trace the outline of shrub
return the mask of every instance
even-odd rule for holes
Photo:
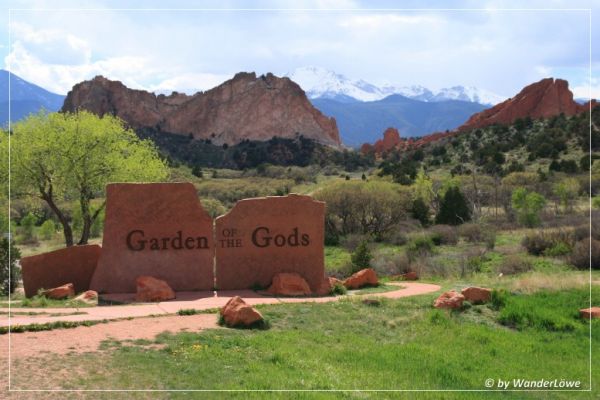
[[[335,295],[343,295],[347,293],[347,289],[342,283],[338,282],[336,282],[331,289],[331,290],[330,294]]]
[[[487,248],[491,250],[495,247],[496,233],[495,229],[490,226],[481,224],[473,223],[469,223],[459,226],[458,231],[459,235],[469,242],[474,243],[484,242]]]
[[[406,253],[410,260],[414,260],[418,257],[426,256],[430,254],[434,251],[434,243],[431,236],[421,234],[421,235],[414,236],[408,244],[407,248]]]
[[[509,275],[521,273],[529,271],[533,268],[532,263],[528,260],[520,256],[516,255],[510,255],[505,257],[501,263],[498,270],[501,273],[505,275]]]
[[[367,241],[363,240],[357,247],[351,256],[351,260],[353,268],[352,273],[356,272],[362,269],[369,267],[372,257],[372,255],[369,249]]]
[[[33,242],[37,241],[34,230],[35,229],[36,217],[32,213],[28,213],[21,219],[20,224],[23,237],[23,242]]]
[[[550,231],[546,230],[541,230],[535,233],[531,233],[524,237],[522,241],[522,246],[526,249],[528,253],[537,256],[545,254],[545,252],[555,247],[557,247],[556,251],[564,250],[566,248],[572,248],[574,244],[574,236],[573,231],[559,230],[554,230]]]
[[[7,238],[2,238],[0,241],[0,294],[4,296],[8,295],[9,293],[13,293],[19,281],[20,276],[20,272],[17,266],[17,261],[20,257],[20,253],[12,241]],[[10,259],[9,256],[9,251],[10,253]]]
[[[413,201],[412,206],[410,212],[413,218],[417,220],[424,226],[428,226],[431,223],[429,214],[430,212],[429,207],[422,198],[418,198]]]
[[[456,228],[448,225],[436,225],[431,227],[429,231],[436,235],[439,242],[438,244],[449,245],[456,245],[458,242],[458,236]]]
[[[410,265],[410,261],[407,255],[399,253],[392,254],[388,254],[381,252],[375,254],[371,263],[372,268],[377,272],[378,276],[393,275],[401,274],[409,272],[411,270]]]
[[[554,257],[563,256],[568,254],[571,253],[572,249],[570,245],[564,242],[557,242],[559,243],[555,243],[552,247],[545,249],[543,253],[546,256]]]
[[[592,207],[598,209],[600,209],[600,196],[594,196],[592,200]]]
[[[393,245],[400,246],[405,245],[408,241],[407,235],[398,230],[395,230],[387,235],[384,239],[385,242]]]
[[[448,189],[444,195],[440,203],[440,208],[436,218],[436,223],[438,224],[459,225],[471,220],[471,213],[465,198],[458,187],[454,186]]]
[[[52,220],[48,218],[40,227],[40,233],[41,237],[45,240],[50,240],[55,235],[56,231],[56,226]]]
[[[369,235],[357,234],[350,234],[340,239],[340,245],[350,252],[355,251],[359,245],[363,242],[369,243],[370,239]]]
[[[595,270],[600,269],[600,241],[592,238],[590,239],[584,239],[577,242],[573,248],[570,258],[570,263],[579,269],[589,269],[590,267]]]
[[[204,198],[200,200],[203,207],[212,218],[216,218],[216,217],[224,214],[228,211],[221,201],[215,198]]]

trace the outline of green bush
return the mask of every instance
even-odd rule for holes
[[[431,236],[421,234],[413,237],[408,244],[406,252],[410,260],[414,260],[419,257],[428,255],[433,253],[435,246]]]
[[[45,221],[44,222],[40,227],[39,233],[44,240],[49,240],[53,238],[56,233],[56,226],[53,220],[49,219]]]
[[[20,222],[22,237],[23,242],[27,243],[30,242],[34,242],[38,240],[35,234],[35,226],[37,218],[30,212],[22,218]]]
[[[444,195],[440,203],[440,208],[436,218],[436,224],[459,225],[469,221],[471,218],[471,213],[465,197],[457,186],[453,186],[448,189]]]
[[[363,240],[357,247],[351,256],[352,268],[353,266],[352,273],[354,273],[364,268],[368,268],[372,259],[372,255],[369,249],[367,240]]]
[[[212,218],[215,218],[226,213],[227,209],[222,202],[215,198],[204,198],[200,200],[203,207]]]
[[[429,207],[422,198],[418,198],[413,201],[412,206],[410,212],[412,217],[420,222],[423,226],[427,226],[431,223],[429,213],[430,215],[430,211]]]
[[[530,192],[523,188],[518,188],[513,191],[511,199],[513,209],[517,211],[518,222],[527,227],[534,227],[540,224],[540,217],[539,215],[545,206],[546,200],[541,194],[534,192]]]
[[[564,242],[557,242],[559,243],[555,243],[552,247],[545,249],[543,253],[546,256],[553,257],[557,257],[566,255],[571,253],[572,249],[570,245]]]
[[[545,255],[547,251],[553,251],[549,249],[556,248],[554,251],[560,252],[568,248],[572,248],[574,244],[574,235],[572,231],[562,230],[540,230],[537,232],[531,233],[525,236],[522,241],[522,246],[526,249],[528,253],[536,256]]]
[[[20,253],[12,241],[7,238],[2,238],[0,241],[0,294],[4,296],[8,295],[9,293],[13,293],[19,281],[20,276],[20,272],[17,266],[17,261],[20,257]],[[8,257],[10,252],[10,258]]]
[[[347,289],[342,283],[338,282],[333,285],[333,286],[330,293],[333,295],[343,295],[347,293]]]

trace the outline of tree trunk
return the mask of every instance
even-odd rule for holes
[[[73,245],[73,234],[72,229],[67,218],[61,210],[57,206],[54,201],[51,187],[48,192],[41,192],[41,197],[48,205],[55,214],[59,220],[63,227],[63,231],[66,247],[69,247]]]
[[[90,208],[90,196],[83,194],[80,198],[80,207],[81,205],[83,223],[82,232],[78,245],[83,245],[88,244],[91,228],[94,222],[101,212],[105,205],[105,201],[92,215]]]

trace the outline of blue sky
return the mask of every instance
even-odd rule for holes
[[[166,8],[165,2],[143,1],[56,1],[11,1],[4,8],[38,9],[11,11],[10,40],[7,9],[2,10],[4,23],[0,28],[1,41],[0,56],[4,66],[23,78],[55,92],[64,94],[77,82],[101,74],[109,78],[122,80],[127,86],[156,91],[176,90],[190,92],[209,89],[240,71],[272,72],[280,76],[298,67],[312,65],[327,68],[355,79],[363,79],[372,83],[419,84],[434,89],[456,85],[476,86],[510,97],[528,84],[548,76],[568,79],[577,97],[587,97],[589,84],[589,11],[499,10],[510,8],[592,8],[592,17],[599,21],[600,1],[402,1],[384,2],[344,0],[283,1],[169,1],[169,8],[220,8],[216,10],[143,11],[138,8]],[[594,44],[593,59],[592,97],[600,97],[600,48]],[[374,8],[426,8],[422,11],[373,10]],[[592,43],[600,43],[600,35],[597,29],[592,31]],[[244,7],[283,10],[225,10]],[[433,8],[480,9],[486,10],[437,10]],[[120,11],[110,8],[129,8],[137,10]]]

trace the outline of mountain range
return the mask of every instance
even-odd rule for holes
[[[455,86],[434,91],[419,85],[407,85],[389,84],[378,86],[363,80],[352,80],[341,74],[319,67],[309,66],[298,68],[284,75],[300,85],[310,99],[329,99],[344,102],[353,102],[360,101],[364,102],[381,100],[391,95],[400,95],[415,100],[426,102],[437,102],[451,100],[479,103],[484,105],[491,106],[503,101],[507,98],[480,88],[468,86]]]
[[[36,113],[42,108],[48,111],[58,111],[62,106],[65,96],[59,95],[48,91],[36,85],[26,81],[15,75],[5,70],[0,70],[0,126],[7,126],[9,117],[9,75],[10,77],[10,110],[13,122],[23,118],[31,113]]]

